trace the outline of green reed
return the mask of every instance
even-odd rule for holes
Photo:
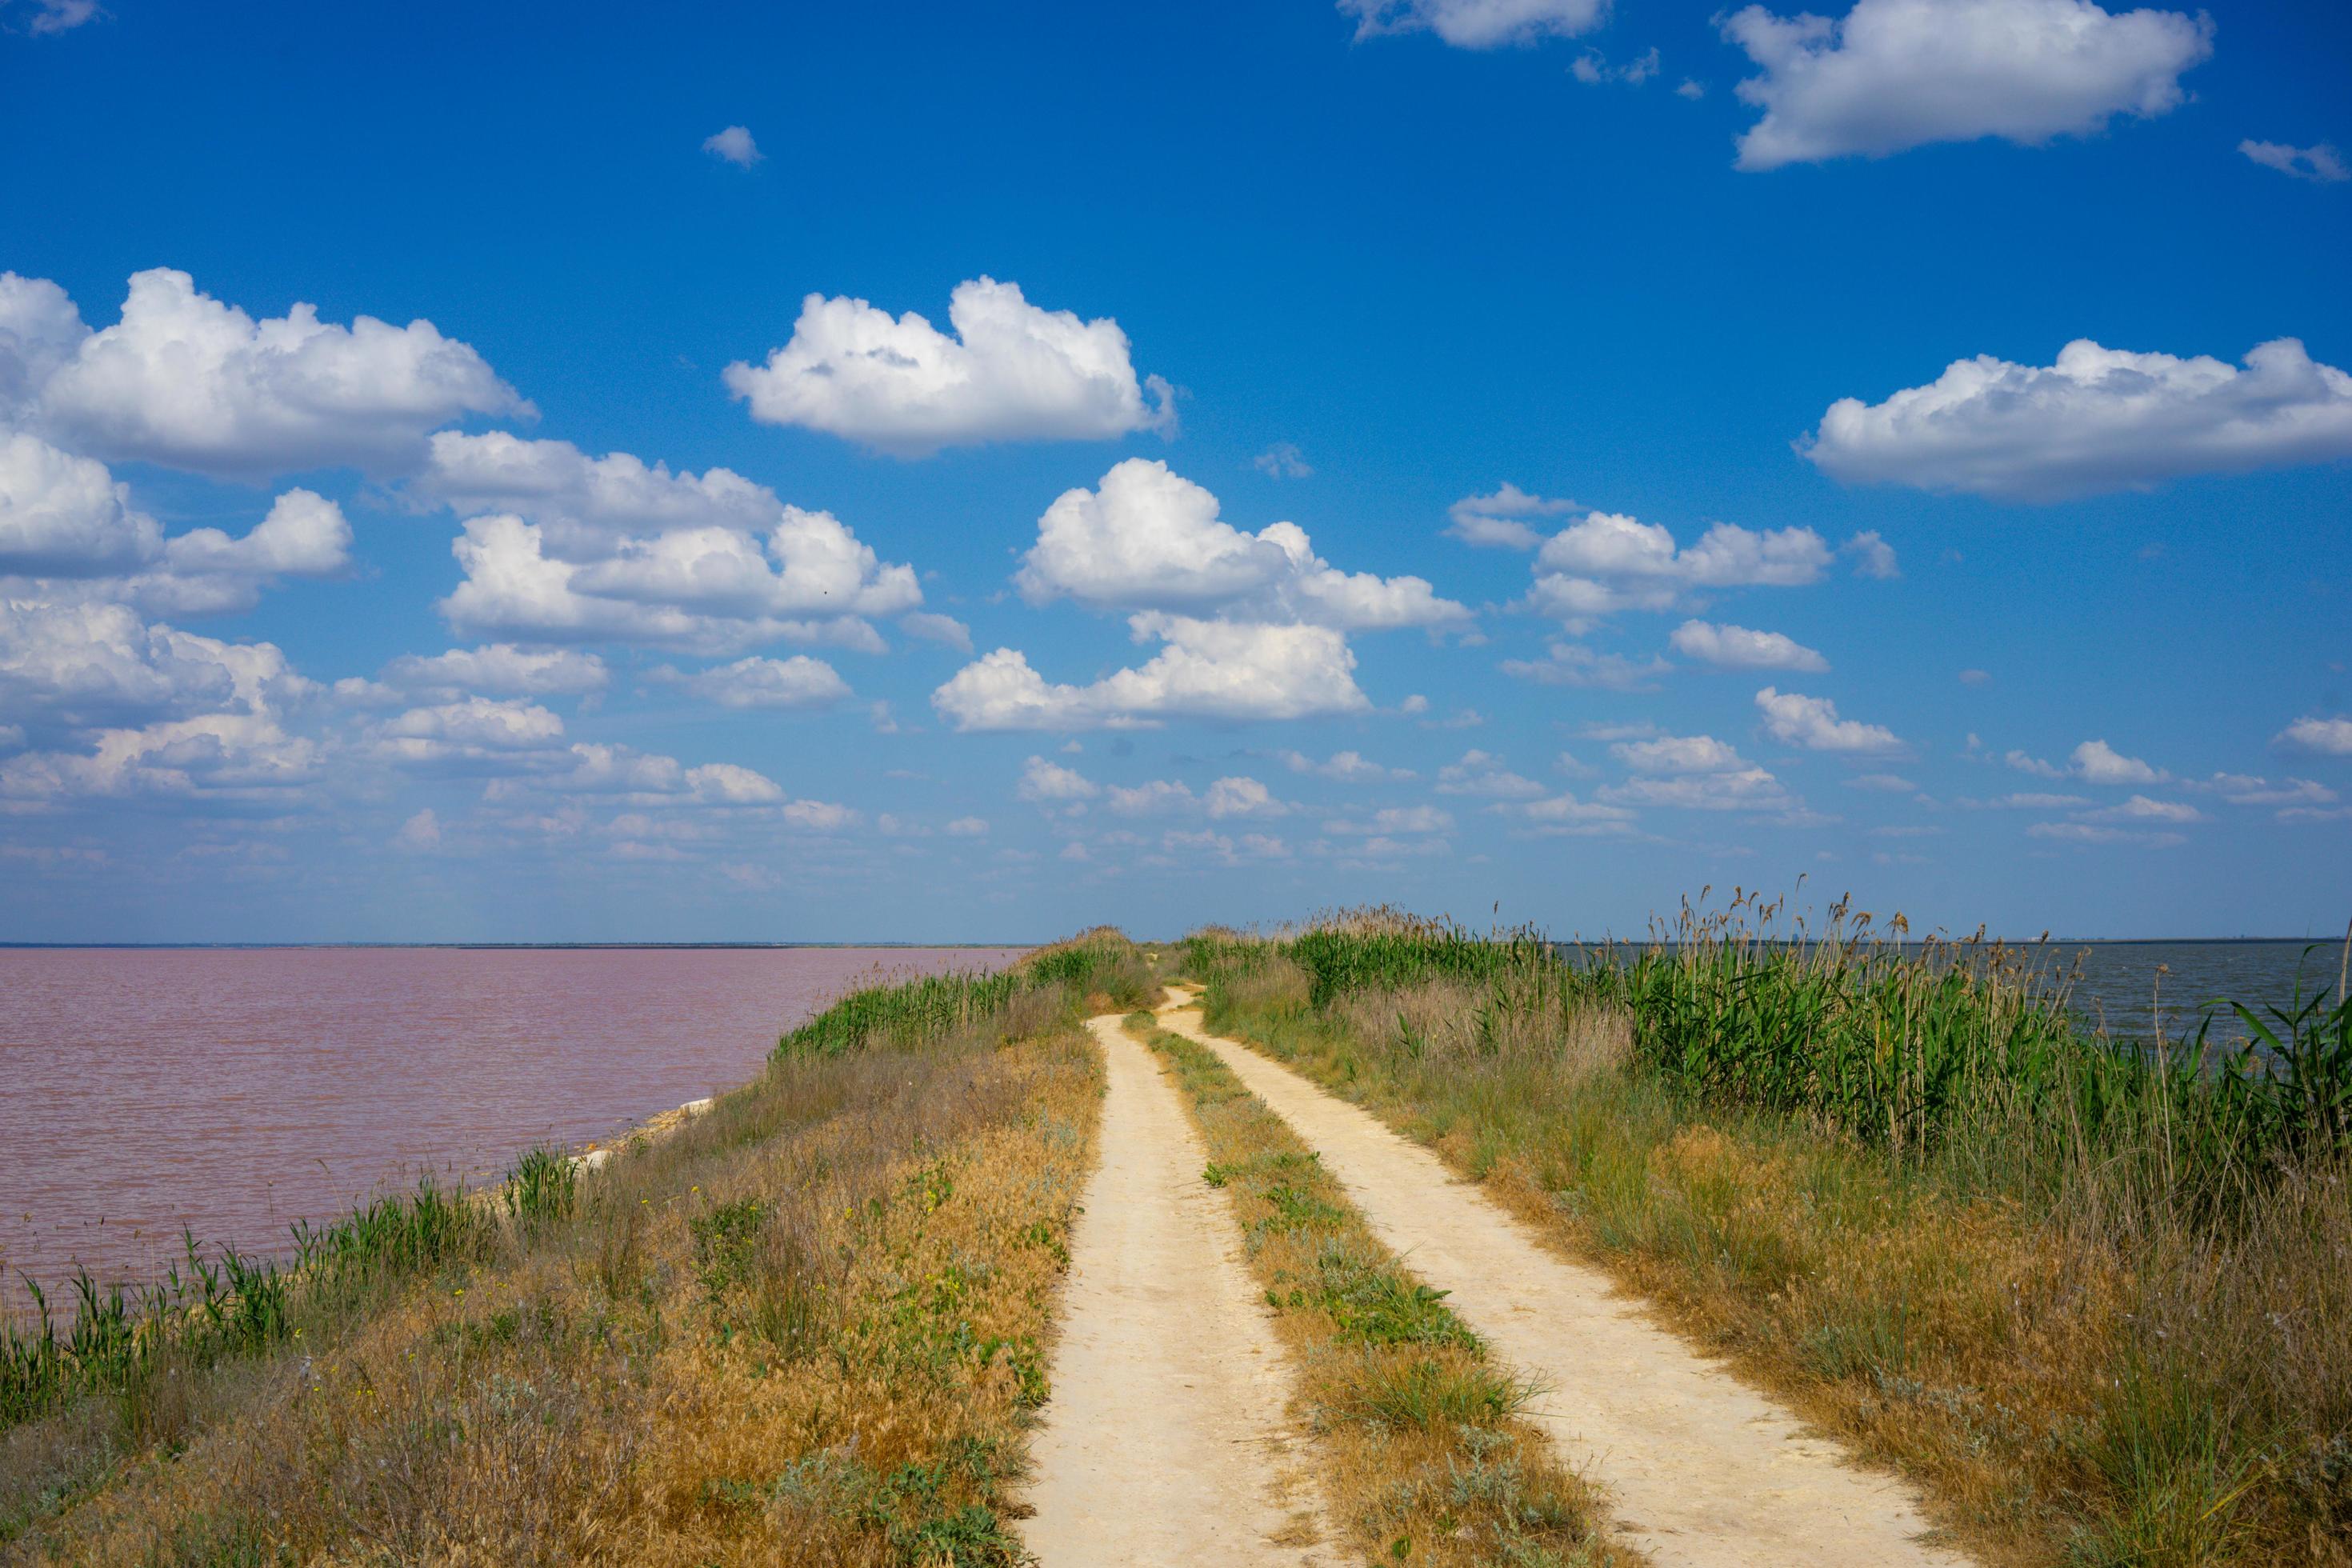
[[[69,1283],[74,1301],[72,1320],[61,1328],[43,1287],[27,1276],[24,1281],[36,1310],[28,1322],[0,1316],[0,1430],[47,1413],[78,1392],[127,1390],[143,1381],[167,1352],[205,1365],[267,1348],[288,1333],[288,1280],[273,1263],[224,1247],[214,1261],[205,1259],[192,1234],[184,1233],[186,1272],[174,1263],[160,1283],[141,1287],[100,1282],[84,1268],[77,1269]]]
[[[1034,952],[1006,969],[986,973],[952,973],[859,988],[781,1037],[773,1055],[779,1059],[798,1057],[835,1057],[866,1049],[901,1047],[924,1039],[949,1037],[1020,1009],[1024,1021],[1038,1009],[1066,1013],[1089,994],[1108,994],[1115,1004],[1133,1005],[1141,1001],[1150,978],[1134,945],[1114,931],[1099,930]]]
[[[580,1171],[579,1163],[561,1150],[541,1146],[526,1151],[514,1167],[502,1194],[509,1215],[525,1224],[570,1218],[576,1205]]]
[[[1272,944],[1207,932],[1192,938],[1189,970],[1208,978],[1211,1004],[1277,954],[1307,972],[1309,1006],[1320,1011],[1348,993],[1402,990],[1432,981],[1461,982],[1480,994],[1479,1038],[1512,1012],[1569,1011],[1599,1002],[1622,1005],[1631,1016],[1636,1060],[1682,1091],[1708,1102],[1796,1114],[1899,1154],[1927,1152],[1963,1129],[2059,1130],[2080,1146],[2108,1146],[2125,1133],[2158,1147],[2171,1176],[2201,1200],[2235,1189],[2279,1162],[2352,1143],[2352,1005],[2323,990],[2262,1011],[2231,1005],[2248,1034],[2229,1045],[2211,1038],[2216,1012],[2184,1038],[2119,1042],[2083,1029],[2066,1007],[2068,983],[2043,952],[1973,940],[1911,944],[1900,915],[1883,925],[1839,902],[1819,930],[1779,928],[1784,907],[1743,891],[1719,911],[1685,907],[1644,942],[1565,950],[1528,927],[1486,934],[1385,909],[1341,913]]]
[[[2043,955],[1977,940],[1906,945],[1901,916],[1880,930],[1842,903],[1832,907],[1822,931],[1772,934],[1778,907],[1743,894],[1727,910],[1705,916],[1686,907],[1674,928],[1636,952],[1605,952],[1586,967],[1592,989],[1629,1009],[1638,1058],[1707,1100],[1801,1114],[1897,1153],[1929,1149],[1964,1129],[2059,1129],[2077,1146],[2110,1148],[2126,1140],[2154,1151],[2185,1196],[2210,1201],[2287,1160],[2343,1146],[2352,1115],[2352,1007],[2302,995],[2266,1023],[2238,1005],[2254,1032],[2230,1046],[2212,1041],[2213,1012],[2186,1038],[2120,1042],[2082,1029],[2066,1006],[2066,984]]]
[[[780,1038],[776,1056],[838,1057],[868,1047],[955,1028],[1003,1010],[1019,985],[1010,971],[989,974],[953,973],[928,976],[904,984],[876,986],[854,992]]]
[[[333,1317],[361,1307],[376,1289],[457,1261],[488,1256],[504,1235],[496,1211],[457,1184],[444,1185],[427,1176],[412,1191],[378,1195],[340,1220],[317,1226],[299,1219],[290,1226],[290,1264],[223,1245],[207,1256],[190,1230],[183,1233],[184,1258],[149,1285],[103,1284],[79,1268],[70,1280],[72,1317],[63,1323],[38,1281],[24,1279],[34,1310],[28,1320],[0,1314],[0,1430],[39,1416],[82,1394],[135,1395],[165,1362],[203,1367],[264,1353],[292,1337],[299,1317]],[[506,1202],[519,1218],[549,1214],[575,1177],[570,1160],[541,1148],[527,1153],[509,1175]]]

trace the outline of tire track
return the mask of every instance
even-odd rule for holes
[[[1201,1180],[1206,1156],[1177,1094],[1149,1051],[1108,1015],[1087,1025],[1107,1058],[1108,1079],[1100,1137],[1103,1163],[1089,1181],[1071,1238],[1071,1263],[1051,1365],[1051,1398],[1031,1451],[1035,1468],[1023,1538],[1046,1568],[1109,1568],[1206,1563],[1266,1568],[1327,1564],[1321,1501],[1291,1449],[1299,1439],[1286,1417],[1292,1386],[1286,1359],[1236,1253],[1239,1234],[1224,1195]]]

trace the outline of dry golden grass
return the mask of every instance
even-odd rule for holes
[[[1211,1154],[1204,1178],[1226,1190],[1244,1231],[1245,1258],[1298,1364],[1298,1415],[1311,1434],[1319,1480],[1346,1543],[1361,1559],[1446,1564],[1635,1564],[1642,1558],[1602,1537],[1602,1510],[1591,1487],[1559,1466],[1543,1434],[1517,1413],[1531,1391],[1489,1360],[1481,1342],[1374,1237],[1339,1184],[1283,1121],[1250,1093],[1213,1055],[1136,1014],[1127,1026],[1168,1063]]]
[[[903,1050],[785,1061],[662,1141],[635,1148],[583,1184],[572,1218],[513,1227],[488,1254],[418,1279],[386,1307],[260,1360],[148,1381],[142,1414],[94,1399],[11,1433],[0,1473],[0,1517],[20,1521],[11,1560],[112,1563],[1009,1563],[1019,1560],[1005,1502],[1024,1466],[1026,1412],[1045,1397],[1044,1347],[1069,1221],[1090,1156],[1101,1087],[1097,1061],[1080,1034],[1057,1020],[1043,1035],[1004,1045],[993,1025]]]
[[[2032,1130],[1982,1129],[1963,1152],[1972,1163],[1904,1162],[1786,1118],[1696,1109],[1623,1062],[1626,1021],[1598,1005],[1562,1022],[1473,1038],[1485,992],[1455,982],[1346,995],[1312,1013],[1305,973],[1263,954],[1223,989],[1213,1026],[1257,1046],[1417,1137],[1576,1258],[1605,1267],[1678,1327],[1873,1458],[1919,1480],[1939,1523],[1990,1563],[2107,1564],[2352,1564],[2352,1190],[2340,1163],[2285,1173],[2258,1210],[2218,1226],[2130,1184],[2128,1161],[2055,1161],[2032,1144]],[[2065,1164],[2053,1184],[2021,1179]]]

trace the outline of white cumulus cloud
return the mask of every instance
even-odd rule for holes
[[[1455,763],[1442,766],[1434,787],[1437,793],[1503,800],[1529,798],[1546,794],[1544,786],[1505,767],[1503,757],[1476,749],[1470,749]]]
[[[96,18],[101,14],[98,0],[33,0],[35,13],[27,23],[27,31],[34,36],[52,36],[69,31]]]
[[[1072,769],[1034,755],[1027,759],[1023,777],[1015,792],[1019,799],[1038,803],[1063,803],[1092,799],[1100,793],[1098,786]]]
[[[1662,525],[1642,523],[1631,517],[1594,511],[1552,537],[1538,552],[1538,570],[1599,578],[1615,578],[1699,586],[1799,585],[1816,582],[1832,559],[1826,543],[1811,529],[1792,527],[1758,532],[1727,523],[1713,524],[1695,546],[1678,550],[1671,532]]]
[[[2245,139],[2239,145],[2239,151],[2254,163],[2300,179],[2323,184],[2352,180],[2352,171],[2334,144],[2323,142],[2301,149],[2291,144]]]
[[[0,575],[80,577],[130,572],[148,563],[162,553],[162,526],[131,505],[128,486],[116,482],[104,464],[65,452],[25,432],[0,436]]]
[[[1343,749],[1320,763],[1296,749],[1276,753],[1290,771],[1348,782],[1378,782],[1413,777],[1410,770],[1391,769],[1368,760],[1356,751]]]
[[[722,528],[681,529],[624,542],[612,555],[585,563],[554,554],[543,528],[509,513],[471,518],[452,546],[465,578],[438,606],[458,631],[542,641],[617,640],[718,653],[778,639],[879,650],[881,641],[864,616],[909,611],[921,600],[911,568],[883,563],[831,514],[788,510],[763,540]]]
[[[1217,497],[1157,461],[1138,458],[1114,465],[1096,488],[1066,490],[1046,510],[1013,583],[1033,605],[1066,598],[1095,610],[1128,609],[1134,639],[1165,645],[1155,658],[1084,686],[1048,683],[1018,650],[1003,647],[966,667],[933,694],[934,708],[961,729],[1069,729],[1153,723],[1171,717],[1263,721],[1366,710],[1371,705],[1354,681],[1349,632],[1416,626],[1434,632],[1473,620],[1465,605],[1437,597],[1423,578],[1342,573],[1316,554],[1305,531],[1285,521],[1249,534],[1221,520]]]
[[[1964,805],[1997,809],[2024,809],[2045,810],[2088,805],[2086,798],[2079,795],[2037,792],[2013,793],[2013,794],[1981,802],[1962,801]]]
[[[311,739],[287,733],[275,715],[262,712],[223,712],[94,732],[86,752],[26,752],[0,763],[0,799],[51,805],[79,797],[120,797],[142,795],[280,805],[316,777],[323,750]]]
[[[294,489],[278,495],[268,514],[244,535],[233,537],[221,529],[199,528],[166,540],[160,563],[109,586],[108,591],[152,613],[186,615],[225,614],[253,608],[266,586],[283,577],[322,578],[340,574],[349,568],[352,531],[339,505],[308,489]]]
[[[2203,783],[2184,781],[2186,787],[2214,792],[2230,804],[2244,806],[2317,806],[2333,805],[2338,798],[2335,791],[2313,780],[2291,776],[2277,785],[2263,776],[2218,773]],[[2347,747],[2352,747],[2352,733],[2347,733]]]
[[[1138,430],[1172,430],[1175,418],[1170,385],[1155,374],[1139,382],[1125,332],[1109,318],[1090,321],[1030,305],[1016,284],[982,278],[960,283],[950,298],[950,336],[913,311],[896,318],[862,300],[807,295],[792,338],[758,366],[737,361],[723,373],[726,384],[761,423],[810,427],[902,456],[925,456],[944,447],[1001,441],[1111,438]]]
[[[2300,341],[2283,337],[2252,348],[2239,369],[2215,358],[2111,350],[2085,339],[2068,343],[2051,367],[2020,365],[1987,355],[1953,363],[1933,384],[1902,390],[1875,405],[1850,397],[1833,403],[1800,450],[1822,471],[1846,483],[1897,483],[1932,490],[1967,492],[2003,500],[2048,501],[2103,491],[2149,488],[2184,476],[2332,461],[2352,457],[2352,374],[2312,360]]]
[[[260,319],[199,291],[188,273],[157,268],[134,275],[118,323],[75,338],[68,356],[54,353],[70,334],[47,300],[37,342],[45,373],[26,398],[31,427],[75,450],[107,459],[140,459],[216,476],[251,478],[335,465],[394,473],[419,464],[428,432],[468,414],[526,415],[532,411],[473,349],[420,319],[403,328],[362,314],[345,326],[320,321],[314,306],[298,303],[283,317]],[[0,346],[17,368],[7,374],[31,379],[26,353]]]
[[[424,693],[517,695],[577,695],[603,689],[610,680],[607,667],[597,655],[572,649],[523,649],[510,644],[492,644],[472,648],[454,648],[436,656],[403,655],[385,665],[382,682],[394,688]]]
[[[284,729],[285,717],[318,693],[271,643],[229,643],[145,622],[126,605],[101,602],[56,603],[0,597],[0,710],[26,722],[11,725],[16,745],[36,737],[37,745],[0,762],[0,799],[16,803],[16,809],[53,810],[79,798],[155,795],[191,801],[239,801],[288,809],[317,777],[326,752],[317,741]]]
[[[1301,479],[1312,476],[1315,470],[1306,460],[1301,448],[1295,443],[1284,441],[1275,443],[1253,459],[1254,466],[1260,471],[1274,479]]]
[[[593,458],[566,441],[521,439],[507,433],[440,432],[432,441],[429,465],[406,489],[414,503],[447,505],[467,520],[454,548],[466,578],[440,606],[458,630],[539,641],[618,640],[716,655],[780,640],[879,651],[884,644],[868,617],[894,616],[914,635],[952,641],[964,634],[950,617],[919,613],[922,595],[911,566],[883,562],[837,517],[785,504],[772,489],[720,467],[696,475],[619,451]]]
[[[969,626],[950,615],[928,612],[912,612],[899,617],[898,625],[909,635],[927,641],[936,642],[967,654],[972,651],[973,645]]]
[[[1326,825],[1326,832],[1337,836],[1435,834],[1452,831],[1456,823],[1451,813],[1433,805],[1381,808],[1366,819],[1335,819]]]
[[[1612,65],[1601,50],[1590,48],[1570,64],[1570,71],[1574,79],[1588,86],[1614,82],[1638,87],[1659,73],[1662,64],[1660,52],[1655,47],[1621,65]]]
[[[2089,783],[2106,784],[2144,784],[2164,782],[2169,775],[2142,760],[2121,753],[2103,740],[2089,740],[2077,746],[2072,755],[2073,774]]]
[[[1109,786],[1106,792],[1106,806],[1115,815],[1129,816],[1200,813],[1219,820],[1239,817],[1270,817],[1286,816],[1293,807],[1276,796],[1260,780],[1238,775],[1220,778],[1198,795],[1181,781],[1155,780],[1135,786]]]
[[[960,730],[1070,730],[1144,725],[1179,717],[1232,720],[1286,720],[1318,714],[1366,711],[1370,704],[1352,678],[1356,661],[1341,633],[1329,627],[1229,623],[1146,611],[1129,618],[1137,640],[1162,642],[1162,650],[1140,667],[1122,669],[1086,686],[1047,683],[1015,648],[999,648],[961,670],[932,693],[933,708]]]
[[[1883,580],[1892,579],[1900,575],[1895,550],[1874,531],[1866,531],[1852,536],[1840,550],[1841,554],[1853,557],[1854,575]]]
[[[509,512],[542,525],[556,553],[588,560],[608,553],[623,540],[681,528],[722,527],[752,533],[774,526],[786,509],[772,489],[720,467],[698,475],[619,451],[592,458],[569,441],[522,438],[502,430],[475,434],[444,430],[430,439],[427,466],[405,489],[415,500],[448,506],[462,516]]]
[[[1219,819],[1237,817],[1268,817],[1287,815],[1291,805],[1275,796],[1263,782],[1249,776],[1227,776],[1213,781],[1202,798],[1202,807],[1210,817]]]
[[[2210,56],[2212,26],[2207,17],[2146,8],[2114,15],[2088,0],[1859,0],[1841,20],[1805,13],[1785,17],[1754,4],[1722,19],[1722,31],[1762,72],[1738,84],[1738,95],[1764,114],[1739,140],[1738,167],[1755,171],[1857,154],[1881,156],[1926,144],[1994,137],[2034,146],[2061,135],[2095,134],[2116,115],[2160,116],[2185,101],[2179,76]]]
[[[1570,499],[1549,499],[1524,491],[1506,481],[1493,494],[1463,498],[1450,506],[1446,533],[1474,547],[1536,550],[1545,538],[1528,521],[1586,510]]]
[[[247,610],[257,603],[263,588],[282,577],[330,577],[348,568],[352,531],[338,504],[305,489],[289,489],[242,536],[205,526],[166,539],[161,525],[133,504],[129,489],[94,459],[69,454],[27,433],[0,434],[0,581],[24,579],[11,589],[29,596],[106,599],[129,604],[150,615],[204,616]]]
[[[1899,750],[1902,744],[1890,730],[1875,725],[1839,718],[1832,700],[1783,693],[1769,686],[1757,693],[1755,702],[1762,714],[1767,732],[1778,741],[1812,750],[1858,753],[1885,752]]]
[[[726,762],[688,766],[676,758],[614,744],[575,742],[554,752],[527,752],[530,766],[492,780],[483,792],[486,802],[520,805],[550,796],[579,805],[613,804],[662,812],[663,816],[626,816],[614,820],[610,828],[635,836],[691,837],[704,830],[679,823],[674,813],[705,814],[712,819],[740,822],[772,821],[811,831],[830,832],[858,824],[862,814],[840,804],[793,797],[779,783],[756,770]]]
[[[1598,26],[1609,16],[1609,0],[1339,0],[1339,10],[1356,20],[1358,39],[1395,33],[1428,30],[1451,47],[1473,50],[1530,45],[1550,37],[1574,37]]]
[[[1830,667],[1825,657],[1782,634],[1693,619],[1679,626],[1670,637],[1670,645],[1677,651],[1705,663],[1729,668],[1774,668],[1816,673],[1826,672]]]
[[[1647,689],[1672,668],[1661,658],[1638,662],[1615,654],[1600,654],[1581,645],[1562,641],[1549,643],[1547,658],[1541,660],[1507,659],[1498,666],[1507,675],[1542,684],[1583,689],[1630,690]]]
[[[764,158],[749,129],[740,125],[730,125],[707,138],[702,144],[703,151],[719,159],[747,169]]]
[[[298,488],[279,494],[268,514],[247,533],[234,538],[219,529],[201,528],[170,539],[166,545],[166,559],[174,571],[187,575],[274,576],[324,576],[347,567],[352,532],[338,504],[312,491]]]
[[[1026,600],[1037,604],[1065,597],[1097,609],[1130,608],[1224,613],[1255,619],[1298,620],[1350,630],[1456,626],[1472,618],[1465,606],[1436,596],[1424,578],[1341,573],[1316,554],[1305,531],[1290,522],[1276,522],[1251,535],[1221,520],[1217,497],[1155,459],[1130,458],[1112,467],[1095,489],[1074,488],[1055,499],[1040,519],[1038,535],[1013,580]]]
[[[14,720],[42,715],[73,726],[112,725],[158,719],[181,719],[217,711],[268,715],[305,699],[315,689],[271,643],[233,643],[147,622],[127,605],[97,601],[66,602],[0,597],[0,709]]]
[[[850,697],[850,687],[829,663],[798,654],[788,658],[748,657],[727,665],[685,675],[665,668],[656,677],[719,705],[737,710],[784,710],[823,707]]]
[[[392,760],[425,763],[488,752],[547,750],[559,744],[565,731],[562,719],[551,710],[522,699],[493,699],[477,696],[442,704],[407,710],[373,728],[383,753]]]
[[[2307,716],[2292,722],[2274,738],[2274,744],[2307,752],[2333,755],[2352,755],[2352,718]]]
[[[71,360],[90,332],[71,299],[61,287],[50,280],[0,270],[0,417],[17,418],[28,410],[57,370]]]
[[[1611,748],[1612,753],[1631,771],[1642,773],[1689,774],[1743,772],[1751,766],[1732,746],[1708,735],[1678,736],[1667,735],[1647,740],[1615,742]]]
[[[2030,837],[2063,842],[2103,845],[2135,844],[2151,847],[2175,847],[2188,842],[2184,836],[2173,831],[2155,831],[2080,823],[2043,823],[2032,824],[2027,830]]]
[[[1179,781],[1155,780],[1135,786],[1110,785],[1107,792],[1106,806],[1113,814],[1125,816],[1142,816],[1193,808],[1199,803],[1189,786]]]
[[[2204,821],[2203,814],[2186,803],[2158,801],[2144,795],[2135,794],[2120,804],[2077,814],[2079,820],[2099,822],[2161,822],[2179,824]]]
[[[1625,515],[1593,511],[1543,541],[1532,567],[1535,575],[1524,607],[1560,621],[1570,633],[1580,634],[1601,618],[1625,611],[1667,611],[1704,590],[1766,586],[1801,586],[1819,581],[1839,554],[1811,528],[1794,526],[1759,531],[1717,521],[1689,547],[1679,547],[1669,529]],[[1892,574],[1892,552],[1875,534],[1857,535],[1844,549],[1857,556],[1862,575]]]
[[[1492,810],[1526,818],[1536,833],[1548,836],[1612,837],[1631,833],[1637,813],[1626,806],[1580,799],[1573,792],[1525,802],[1498,803]]]
[[[1764,768],[1752,765],[1727,771],[1673,775],[1643,775],[1597,792],[1601,801],[1612,805],[1660,806],[1680,809],[1718,811],[1741,810],[1772,811],[1787,809],[1798,805],[1776,777]]]

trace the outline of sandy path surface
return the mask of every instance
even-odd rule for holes
[[[1100,1137],[1103,1163],[1089,1182],[1070,1242],[1072,1257],[1044,1424],[1031,1448],[1037,1468],[1022,1536],[1046,1568],[1110,1568],[1200,1563],[1293,1568],[1332,1561],[1310,1542],[1328,1534],[1286,1414],[1291,1390],[1286,1358],[1238,1254],[1239,1232],[1224,1195],[1201,1180],[1207,1157],[1178,1097],[1148,1049],[1106,1016],[1088,1024],[1107,1057],[1108,1082]]]
[[[1528,1413],[1554,1435],[1569,1462],[1611,1491],[1622,1536],[1664,1565],[1858,1568],[1957,1567],[1969,1560],[1918,1540],[1928,1525],[1899,1480],[1851,1467],[1838,1444],[1809,1435],[1794,1416],[1641,1315],[1604,1274],[1567,1261],[1473,1186],[1455,1178],[1434,1154],[1269,1058],[1205,1032],[1196,1009],[1163,1011],[1162,1024],[1214,1049],[1242,1081],[1319,1152],[1380,1237],[1424,1281],[1452,1292],[1447,1303],[1512,1367],[1545,1387]]]

